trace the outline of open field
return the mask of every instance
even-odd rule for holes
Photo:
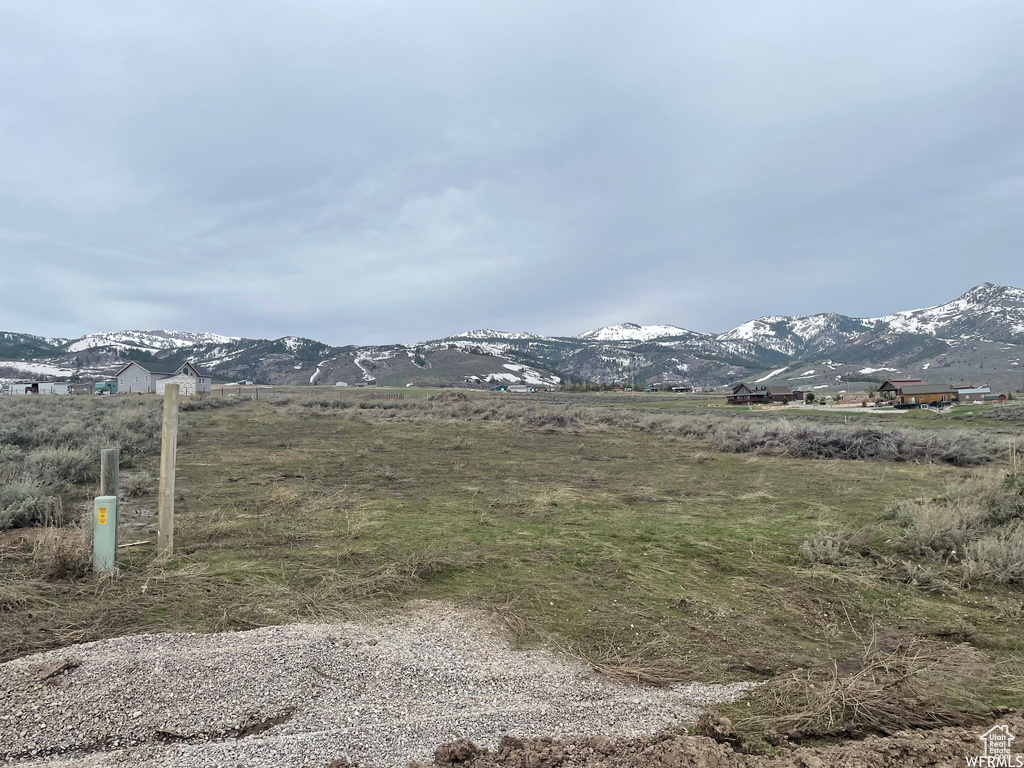
[[[309,390],[275,393],[269,399],[183,413],[179,458],[176,556],[163,566],[153,563],[152,495],[140,495],[127,506],[128,538],[151,543],[123,550],[120,577],[103,579],[46,567],[47,546],[76,533],[16,529],[0,535],[0,646],[4,660],[70,643],[139,632],[243,629],[302,620],[353,618],[394,610],[423,597],[485,610],[500,619],[514,643],[565,650],[616,679],[660,685],[688,681],[777,681],[729,712],[740,727],[762,734],[775,726],[767,714],[787,715],[810,736],[886,731],[847,713],[810,722],[785,707],[811,709],[807,694],[813,681],[877,668],[886,659],[935,659],[947,677],[964,677],[918,726],[983,721],[992,708],[1019,706],[1024,603],[1011,549],[999,550],[1005,569],[944,550],[940,528],[926,547],[921,504],[934,512],[983,488],[1006,516],[983,530],[963,517],[964,546],[1012,538],[1024,510],[1020,492],[1002,481],[1013,470],[1008,445],[1024,428],[1020,422],[976,416],[899,415],[900,439],[846,425],[844,415],[789,409],[782,427],[773,408],[732,414],[665,413],[657,397],[565,394],[525,400],[497,394],[404,390],[404,400],[381,399],[382,392]],[[155,473],[156,457],[149,453],[140,466]]]

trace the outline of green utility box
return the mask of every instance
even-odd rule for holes
[[[94,499],[93,571],[101,571],[111,569],[115,566],[117,546],[117,498],[113,496],[101,496]]]

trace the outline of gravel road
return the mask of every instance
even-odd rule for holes
[[[412,612],[367,623],[301,624],[234,633],[139,635],[85,644],[19,659],[0,666],[0,761],[27,766],[246,766],[326,766],[337,759],[384,768],[430,759],[436,746],[462,737],[493,748],[505,734],[519,737],[642,736],[682,721],[692,721],[703,707],[740,696],[749,684],[680,686],[667,690],[620,685],[595,674],[582,664],[547,651],[512,651],[485,615],[422,602]]]

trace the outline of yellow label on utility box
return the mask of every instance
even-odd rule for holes
[[[98,510],[98,524],[103,525],[107,524],[107,507],[99,507]]]

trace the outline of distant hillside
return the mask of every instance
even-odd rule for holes
[[[222,381],[250,380],[280,384],[321,384],[375,382],[382,385],[491,386],[497,383],[554,383],[567,378],[640,384],[665,381],[716,387],[744,379],[821,389],[865,387],[894,375],[912,375],[943,382],[987,383],[998,388],[1024,388],[1020,355],[1024,341],[1024,290],[985,283],[944,304],[872,318],[857,318],[830,313],[807,316],[771,316],[750,320],[722,334],[697,333],[674,325],[615,324],[569,337],[545,336],[523,331],[474,330],[423,343],[336,347],[311,339],[291,336],[273,340],[173,331],[126,331],[92,334],[76,339],[51,339],[19,333],[0,333],[0,376],[108,376],[130,358],[168,369],[189,359]]]

